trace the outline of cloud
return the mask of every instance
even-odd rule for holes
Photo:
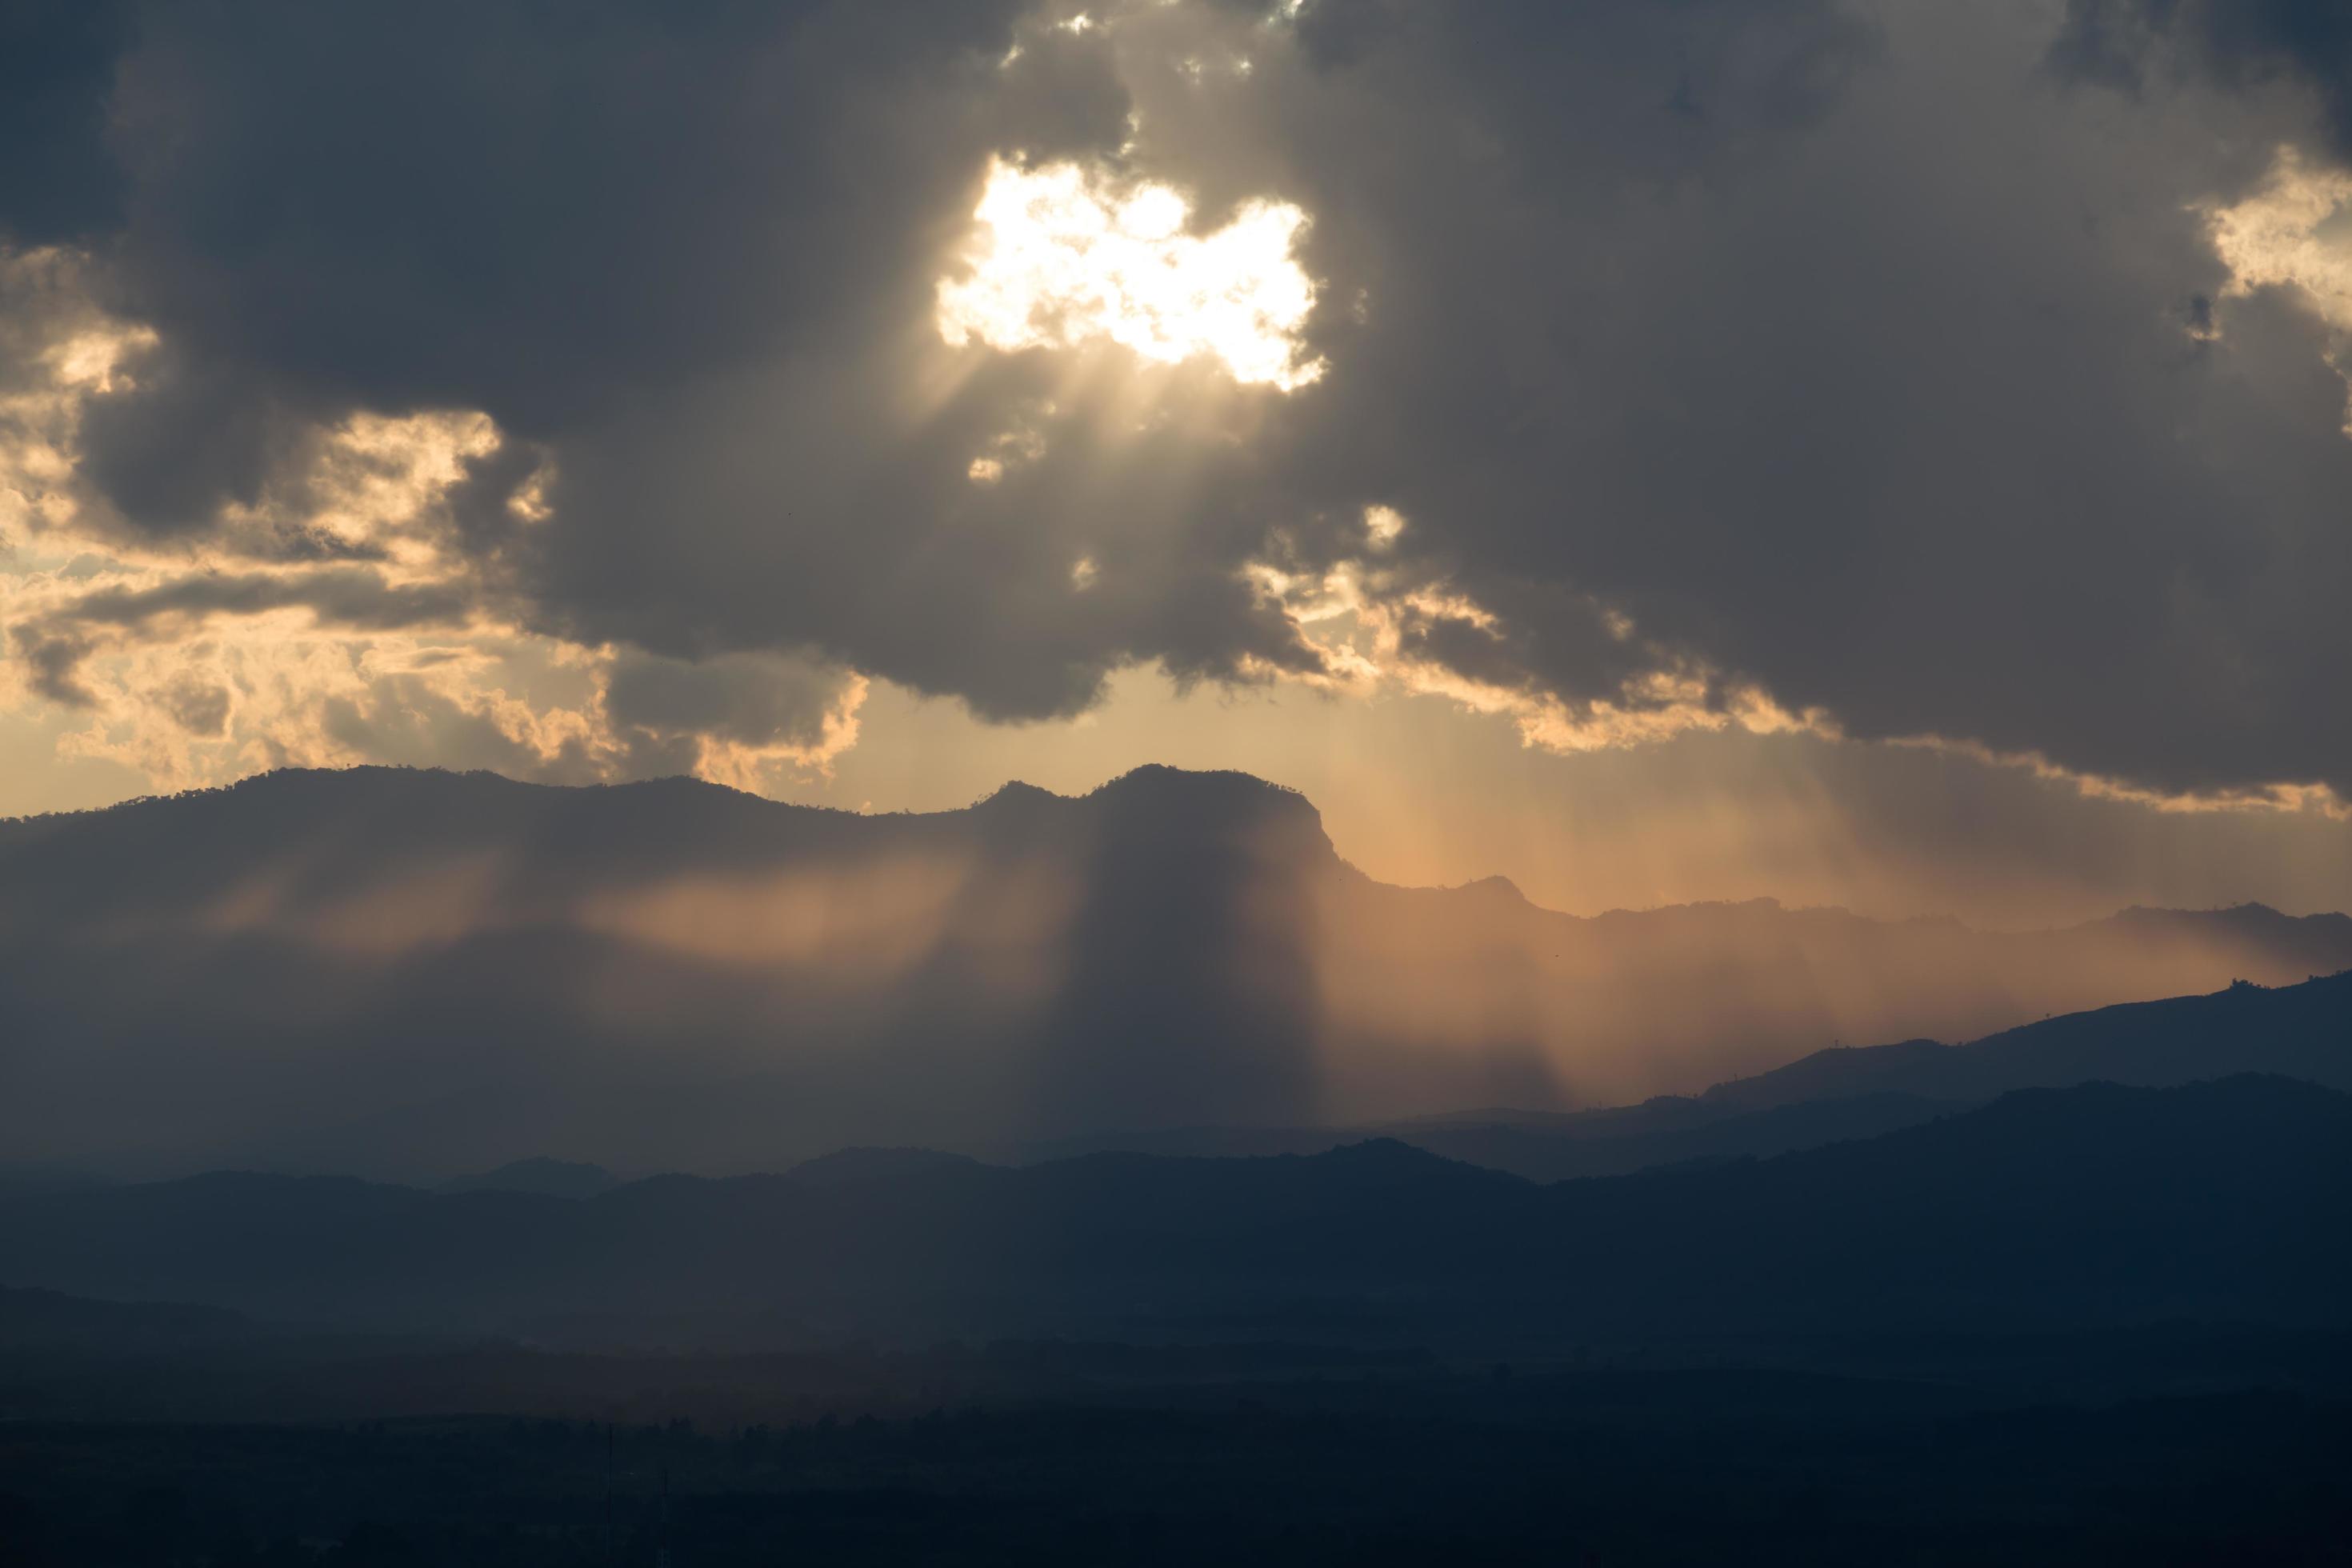
[[[108,587],[72,599],[52,613],[51,621],[148,633],[159,623],[181,626],[219,615],[252,616],[280,608],[309,610],[316,624],[355,629],[387,630],[437,624],[462,623],[469,602],[464,584],[396,584],[372,569],[339,566],[299,574],[281,574],[257,572],[188,576],[141,589]]]
[[[0,238],[14,247],[36,247],[103,233],[117,222],[125,181],[106,141],[106,96],[118,60],[130,41],[133,7],[113,0],[15,0],[0,16],[0,143],[9,153],[0,163]]]
[[[16,554],[2,565],[0,692],[64,710],[81,724],[56,741],[58,757],[117,763],[166,788],[217,782],[264,767],[398,760],[573,783],[683,771],[760,788],[817,771],[854,739],[863,681],[850,673],[750,654],[701,665],[622,653],[534,634],[518,622],[525,607],[499,592],[492,543],[542,522],[547,457],[477,413],[361,414],[290,431],[241,497],[218,497],[185,525],[157,529],[124,516],[74,463],[95,417],[133,396],[151,369],[152,333],[121,325],[89,297],[86,266],[58,251],[15,256],[0,272],[16,377],[0,407],[0,470],[10,479]]]
[[[698,663],[641,655],[623,656],[613,662],[605,677],[604,711],[614,726],[643,735],[639,744],[686,742],[696,749],[691,772],[747,789],[758,787],[768,767],[823,772],[833,757],[854,743],[866,682],[853,673],[788,657],[739,654]]]
[[[992,721],[1072,718],[1139,663],[1187,681],[1435,693],[1564,752],[1734,728],[1951,747],[2160,802],[2352,793],[2352,729],[2338,719],[2352,551],[2338,518],[2352,470],[2328,301],[2343,243],[2323,216],[2275,247],[2279,166],[2323,195],[2347,175],[2332,22],[2289,4],[1952,7],[1918,0],[1444,5],[1402,0],[1097,5],[964,4],[587,4],[255,5],[225,21],[152,5],[130,26],[41,11],[42,88],[0,120],[21,177],[0,188],[0,329],[45,367],[0,387],[17,689],[102,719],[86,742],[202,771],[259,757],[466,753],[600,777],[674,765],[753,782],[827,766],[854,738],[866,680],[955,699]],[[228,701],[166,710],[142,684],[168,638]]]
[[[78,678],[79,667],[91,650],[90,643],[36,626],[18,626],[10,629],[16,654],[26,665],[26,681],[35,695],[71,707],[93,707],[99,700]]]
[[[2061,70],[2082,79],[2135,91],[2147,89],[2152,71],[2207,77],[2237,92],[2258,93],[2274,89],[2283,78],[2309,92],[2318,104],[2339,151],[2352,151],[2352,16],[2330,0],[2069,0],[2063,26],[2051,48],[2051,59]]]
[[[1856,739],[1941,736],[2173,794],[2352,777],[2352,731],[2328,721],[2327,667],[2345,658],[2343,535],[2326,521],[2352,472],[2320,341],[2261,301],[2221,302],[2224,342],[2200,344],[2183,325],[2227,280],[2198,205],[2247,178],[2225,135],[2285,123],[2273,102],[2151,90],[2119,126],[2113,99],[2046,82],[2047,35],[2022,11],[1884,5],[1861,39],[1843,17],[1794,7],[1739,22],[1705,7],[1678,8],[1654,39],[1632,18],[1467,23],[1400,7],[1328,65],[1266,83],[1294,196],[1311,214],[1328,297],[1365,296],[1365,321],[1327,324],[1318,430],[1293,453],[1295,482],[1339,517],[1375,497],[1413,519],[1407,549],[1444,563],[1457,593],[1551,643],[1561,622],[1508,606],[1588,595],[1731,688],[1752,687],[1786,712],[1821,711]],[[1607,695],[1610,647],[1569,637],[1523,657],[1556,691]],[[1558,68],[1575,137],[1537,137],[1533,78]],[[1685,134],[1657,123],[1687,80],[1729,82]],[[1806,91],[1764,91],[1744,45],[1769,39]],[[1624,74],[1582,99],[1571,40]],[[1664,43],[1727,51],[1723,61],[1685,73]],[[1447,623],[1446,662],[1492,650]],[[1481,99],[1447,68],[1479,45]],[[1453,138],[1382,136],[1384,122],[1454,127]]]

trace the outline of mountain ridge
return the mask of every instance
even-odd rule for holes
[[[2178,1314],[2285,1324],[2345,1323],[2352,1294],[2341,1235],[2352,1219],[2352,1096],[2279,1077],[2250,1074],[2166,1089],[2097,1083],[2026,1091],[1886,1135],[1749,1163],[1539,1184],[1379,1139],[1316,1155],[1223,1160],[1105,1153],[1025,1168],[938,1162],[869,1182],[796,1182],[787,1175],[649,1177],[581,1200],[487,1192],[445,1194],[341,1180],[228,1173],[0,1202],[0,1249],[18,1287],[192,1305],[355,1327],[489,1331],[589,1303],[618,1315],[784,1313],[778,1321],[895,1326],[909,1335],[1034,1331],[1050,1322],[1129,1331],[1135,1302],[1212,1318],[1244,1302],[1292,1300],[1342,1322],[1374,1301],[1428,1327],[1460,1310],[1580,1334],[1602,1324],[1922,1327],[2155,1322]]]
[[[754,1169],[856,1143],[973,1152],[1129,1127],[1379,1125],[1444,1105],[1516,1104],[1549,1111],[1635,1102],[1780,1067],[1833,1039],[1974,1038],[2045,1014],[2245,977],[2277,982],[2352,963],[2352,921],[2245,910],[2153,914],[2022,935],[1751,901],[1577,916],[1539,909],[1501,878],[1444,889],[1381,884],[1341,858],[1308,798],[1252,776],[1147,766],[1077,796],[1013,785],[957,812],[874,816],[782,804],[686,778],[574,789],[422,770],[281,771],[219,789],[0,826],[0,1135],[21,1161],[150,1175],[235,1163],[438,1181],[535,1155],[635,1168]]]
[[[1760,1074],[1717,1084],[1697,1094],[1657,1097],[1636,1104],[1564,1112],[1497,1106],[1438,1112],[1360,1128],[1193,1129],[1126,1142],[1160,1153],[1308,1152],[1367,1135],[1394,1137],[1442,1154],[1539,1180],[1629,1173],[1680,1162],[1761,1157],[1891,1131],[1986,1103],[2002,1093],[2095,1081],[2163,1088],[2246,1072],[2265,1072],[2352,1090],[2352,971],[2273,989],[2240,984],[2211,994],[2128,1004],[2038,1022],[1981,1039],[1949,1046],[1927,1039],[1826,1049]]]
[[[1051,807],[1138,793],[1167,780],[1234,781],[1277,802],[1291,803],[1311,819],[1342,865],[1358,869],[1328,837],[1311,799],[1298,789],[1239,770],[1192,770],[1159,763],[1141,763],[1089,789],[1066,795],[1014,778],[963,806],[874,812],[808,802],[783,801],[686,773],[614,783],[560,784],[518,780],[490,770],[364,763],[345,767],[285,767],[264,770],[227,784],[125,799],[93,806],[0,817],[0,854],[8,850],[12,835],[23,842],[89,824],[188,803],[254,795],[338,781],[420,780],[488,786],[521,796],[539,794],[614,798],[686,794],[759,812],[870,822],[935,822],[1031,804]],[[1585,923],[1633,920],[1676,912],[1757,912],[1856,921],[1882,926],[1950,927],[1976,935],[2047,935],[2118,924],[2243,919],[2302,929],[2318,928],[2352,941],[2352,912],[2326,910],[2294,914],[2253,899],[2203,908],[2124,904],[2108,914],[2050,926],[1979,926],[1943,911],[1874,917],[1842,904],[1790,904],[1772,895],[1605,908],[1582,913],[1536,902],[1507,872],[1496,871],[1453,883],[1381,883],[1403,892],[1486,893],[1509,897],[1549,917]]]

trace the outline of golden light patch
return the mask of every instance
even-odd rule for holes
[[[2352,331],[2352,237],[2334,223],[2352,203],[2352,171],[2312,167],[2292,147],[2281,149],[2268,178],[2257,191],[2234,205],[2208,209],[2207,219],[2215,251],[2231,272],[2226,293],[2242,296],[2266,286],[2298,289],[2331,326]]]
[[[962,277],[942,279],[938,291],[938,330],[951,346],[979,342],[1004,351],[1069,347],[1105,339],[1158,363],[1212,358],[1240,383],[1294,390],[1320,377],[1325,363],[1307,356],[1299,335],[1316,300],[1316,288],[1291,253],[1307,216],[1293,204],[1263,200],[1244,205],[1227,226],[1205,236],[1188,233],[1189,205],[1169,185],[1147,184],[1122,192],[1073,163],[1023,169],[998,160],[991,165]]]
[[[821,719],[818,737],[803,744],[785,742],[754,744],[707,735],[700,740],[695,772],[701,778],[750,793],[765,793],[788,782],[793,776],[830,776],[835,760],[856,745],[860,732],[859,713],[869,692],[869,680],[861,674],[850,674],[827,706]]]
[[[948,957],[961,958],[959,969],[1001,999],[1047,995],[1060,975],[1068,923],[1077,910],[1081,885],[1057,865],[986,866],[966,854],[896,855],[738,877],[690,876],[646,888],[595,893],[566,915],[582,927],[722,965],[770,973],[781,967],[807,971],[825,984],[853,985],[887,982]]]
[[[60,387],[108,394],[127,390],[131,383],[119,366],[131,353],[153,346],[159,339],[150,328],[112,326],[84,331],[54,347],[45,357]]]
[[[1360,561],[1346,561],[1320,575],[1292,574],[1261,561],[1245,565],[1242,575],[1262,602],[1278,607],[1319,661],[1319,670],[1307,675],[1259,661],[1245,668],[1255,679],[1293,681],[1360,698],[1388,693],[1444,698],[1466,712],[1507,719],[1528,747],[1564,754],[1621,749],[1660,742],[1688,731],[1808,732],[1833,738],[1835,722],[1818,709],[1792,714],[1759,688],[1740,684],[1713,701],[1709,670],[1669,662],[1625,681],[1613,697],[1576,702],[1534,688],[1483,681],[1417,653],[1407,632],[1412,623],[1454,622],[1495,637],[1503,633],[1501,618],[1466,594],[1440,582],[1404,586]],[[1382,549],[1405,526],[1401,515],[1377,506],[1366,510],[1368,546]],[[1612,639],[1628,642],[1635,633],[1632,618],[1612,606],[1594,606]],[[1395,521],[1391,529],[1376,518],[1382,511]]]
[[[2330,330],[2336,341],[2321,352],[2327,362],[2352,384],[2352,364],[2347,364],[2347,337],[2352,337],[2352,170],[2312,166],[2292,146],[2280,148],[2265,183],[2249,196],[2228,207],[2208,207],[2205,214],[2212,245],[2231,275],[2223,297],[2244,297],[2264,288],[2287,289],[2300,296]],[[2192,335],[2210,342],[2221,336],[2219,328],[2208,321],[2191,328]],[[2348,395],[2344,431],[2352,437],[2352,397]]]
[[[499,450],[503,437],[488,416],[476,411],[447,411],[392,417],[365,414],[353,416],[330,435],[311,479],[312,505],[302,523],[351,545],[380,551],[401,580],[429,580],[446,575],[452,566],[443,559],[443,541],[415,527],[466,473],[467,464]]]

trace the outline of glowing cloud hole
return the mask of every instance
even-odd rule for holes
[[[1294,204],[1255,201],[1241,207],[1227,226],[1201,237],[1184,232],[1189,208],[1177,191],[1154,184],[1114,193],[1076,164],[1063,163],[1025,170],[994,160],[976,216],[967,278],[942,279],[938,294],[938,328],[952,346],[977,341],[1001,350],[1071,346],[1107,338],[1150,360],[1170,363],[1212,355],[1239,382],[1294,389],[1320,376],[1324,362],[1303,358],[1297,335],[1314,302],[1316,288],[1291,255],[1291,245],[1307,216]]]

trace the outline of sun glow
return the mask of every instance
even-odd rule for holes
[[[1213,356],[1236,381],[1293,390],[1320,377],[1324,362],[1305,355],[1298,335],[1316,298],[1315,287],[1290,252],[1307,216],[1293,204],[1260,201],[1243,205],[1226,226],[1203,236],[1185,232],[1190,211],[1182,196],[1166,185],[1144,184],[1121,193],[1072,163],[1025,169],[994,161],[975,218],[966,276],[940,281],[937,321],[944,340],[959,347],[976,341],[1001,350],[1071,346],[1107,338],[1147,359],[1170,363]]]

